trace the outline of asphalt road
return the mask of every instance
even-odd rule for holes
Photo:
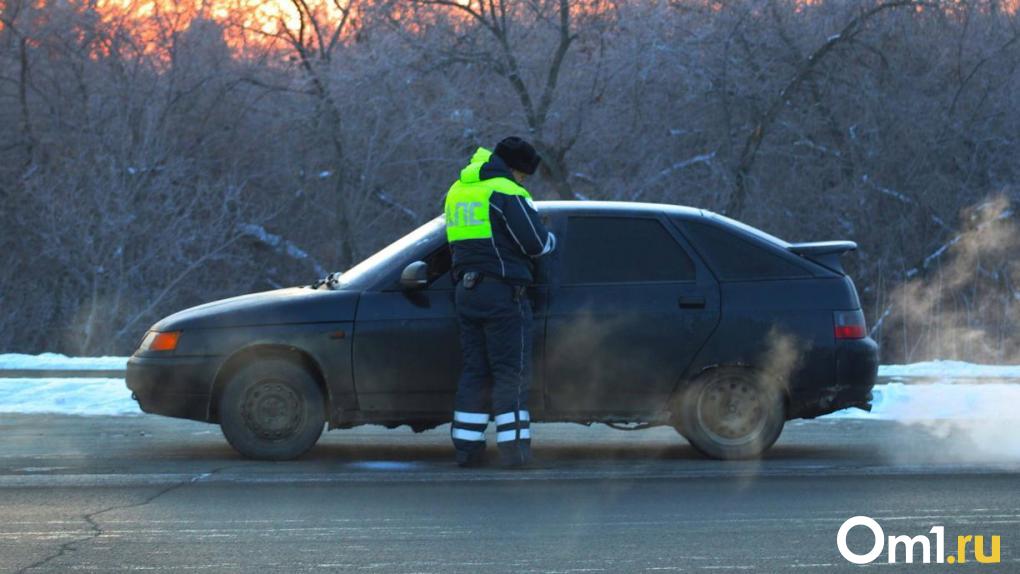
[[[1001,535],[1001,564],[956,564],[953,569],[1020,573],[1020,457],[1007,437],[989,444],[989,429],[865,421],[806,421],[789,424],[780,441],[763,461],[723,463],[701,459],[671,428],[624,432],[600,426],[534,425],[539,467],[531,470],[459,469],[451,462],[447,427],[425,433],[369,427],[328,433],[307,458],[286,464],[243,461],[226,445],[216,426],[154,417],[80,417],[0,414],[0,572],[136,571],[267,572],[719,572],[856,571],[836,550],[836,533],[845,519],[862,514],[876,518],[888,535],[925,534],[935,525],[945,525],[947,553],[955,551],[957,534]],[[914,572],[942,569],[947,565],[887,564],[884,555],[869,567]],[[871,544],[860,527],[850,537],[851,548],[863,554]]]

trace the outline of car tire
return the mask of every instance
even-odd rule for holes
[[[289,460],[299,457],[313,447],[322,434],[325,421],[325,400],[315,378],[298,364],[284,359],[258,360],[242,368],[232,377],[221,396],[219,404],[220,424],[223,434],[232,447],[245,457],[260,460]]]
[[[697,451],[708,457],[725,460],[756,458],[773,445],[780,435],[785,424],[785,407],[784,394],[780,386],[761,373],[748,368],[722,368],[713,370],[699,377],[688,386],[680,399],[677,429]]]

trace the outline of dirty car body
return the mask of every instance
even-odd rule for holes
[[[560,241],[557,252],[541,260],[529,295],[534,305],[534,379],[530,404],[533,421],[672,424],[704,453],[721,458],[753,457],[772,444],[779,431],[744,449],[740,433],[760,432],[761,410],[771,411],[781,430],[783,420],[814,417],[848,407],[868,408],[878,367],[878,346],[867,336],[856,288],[839,263],[840,255],[856,247],[850,242],[790,244],[743,224],[704,210],[666,205],[601,202],[538,202],[538,209]],[[227,392],[240,373],[257,380],[259,361],[286,361],[307,375],[321,393],[322,416],[332,429],[371,423],[425,430],[449,422],[460,366],[449,251],[438,217],[343,274],[335,284],[292,288],[241,296],[187,309],[157,322],[149,332],[179,332],[176,347],[166,352],[140,348],[128,362],[127,383],[145,412],[222,424],[226,397],[245,401],[239,420],[258,424],[259,412],[278,413],[301,399],[301,390],[270,393],[248,390],[241,400]],[[279,440],[296,419],[290,417],[275,434],[256,434],[266,440]],[[742,408],[751,414],[742,421],[734,417]],[[239,450],[261,459],[259,449]]]

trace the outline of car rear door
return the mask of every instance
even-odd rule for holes
[[[562,251],[550,291],[547,315],[545,379],[547,408],[558,413],[615,413],[656,411],[664,408],[683,373],[719,321],[719,293],[717,283],[680,234],[664,219],[652,213],[642,216],[601,214],[567,216],[560,240]]]

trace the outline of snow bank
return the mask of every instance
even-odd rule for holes
[[[950,420],[989,419],[1001,420],[1020,419],[1020,411],[1015,407],[1020,404],[1020,385],[997,383],[973,384],[951,384],[947,383],[915,384],[890,383],[875,386],[874,410],[867,412],[857,409],[846,409],[821,418],[840,419],[864,419],[915,422],[930,420]],[[141,413],[122,379],[76,379],[0,378],[0,413],[48,413],[86,415],[121,415]]]
[[[962,384],[940,382],[928,384],[914,384],[892,383],[876,385],[874,392],[873,408],[870,413],[859,409],[845,409],[822,418],[844,418],[890,420],[909,422],[931,420],[993,419],[997,420],[1020,419],[1020,411],[1016,407],[1020,402],[1020,385],[1009,383]]]
[[[879,376],[893,378],[960,379],[1008,379],[1012,378],[1020,379],[1020,365],[987,365],[970,363],[959,361],[930,361],[903,365],[882,365],[879,369]]]
[[[0,413],[51,413],[81,415],[124,415],[141,413],[123,379],[77,379],[69,378],[51,379],[29,378],[0,378]]]
[[[128,357],[107,356],[101,357],[68,357],[64,355],[55,353],[45,353],[38,355],[32,355],[12,353],[0,354],[0,369],[41,370],[113,370],[126,368]]]

